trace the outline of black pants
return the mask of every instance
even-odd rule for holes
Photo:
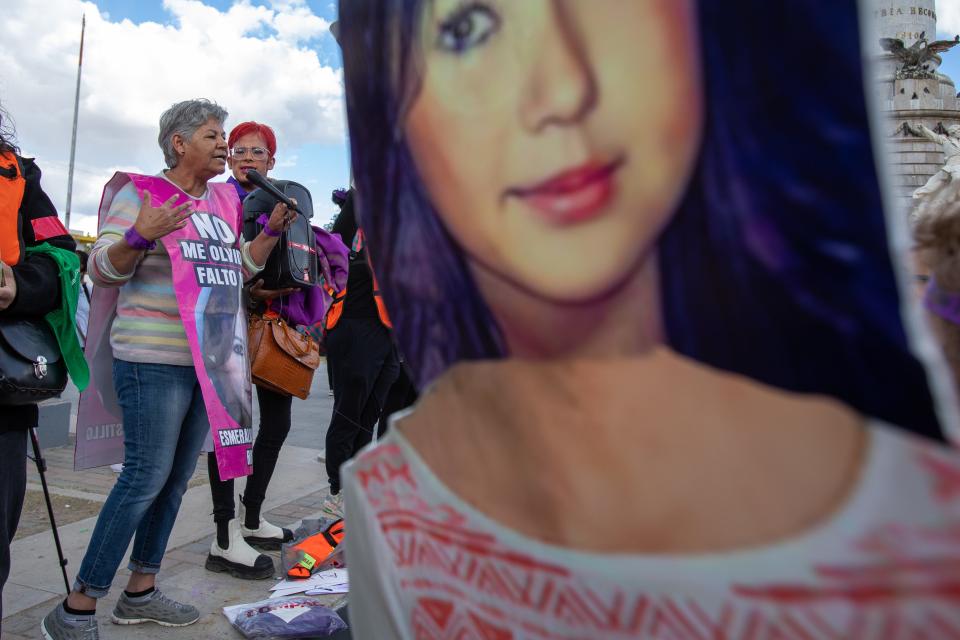
[[[342,318],[326,337],[328,367],[332,368],[334,391],[334,410],[326,437],[326,467],[332,494],[340,493],[340,467],[372,440],[373,431],[382,413],[387,395],[399,373],[399,358],[388,331],[377,318]]]
[[[399,375],[389,391],[378,426],[378,438],[382,438],[387,430],[389,417],[393,414],[412,406],[418,398],[418,394],[413,384],[412,379],[405,365],[401,362]]]
[[[259,430],[253,446],[252,473],[247,479],[242,501],[249,513],[259,515],[266,491],[275,469],[279,454],[291,427],[291,419],[292,397],[283,395],[262,387],[256,387],[260,415]],[[208,470],[214,509],[213,513],[215,522],[227,522],[235,517],[234,480],[221,481],[219,474],[215,455],[212,451],[208,456]]]
[[[26,428],[0,432],[0,619],[2,619],[2,592],[10,571],[10,544],[16,532],[23,506],[26,487],[26,460],[27,432]]]

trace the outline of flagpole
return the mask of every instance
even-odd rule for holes
[[[70,225],[70,221],[72,198],[72,192],[75,158],[78,119],[79,99],[81,80],[83,50],[85,29],[85,14],[83,14],[82,20],[80,48],[75,96],[70,157],[68,172],[68,179],[66,200],[65,225],[69,229]]]

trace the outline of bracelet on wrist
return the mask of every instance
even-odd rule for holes
[[[269,218],[266,214],[262,214],[256,221],[263,226],[263,231],[267,236],[275,238],[280,236],[282,232],[277,232],[272,230],[269,226]]]
[[[157,245],[156,241],[151,241],[146,239],[138,232],[134,226],[132,226],[124,233],[124,239],[131,248],[142,251],[154,250]]]

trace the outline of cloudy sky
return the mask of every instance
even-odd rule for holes
[[[227,128],[248,118],[272,124],[279,137],[275,176],[303,182],[314,195],[317,216],[325,222],[333,212],[328,195],[333,188],[346,185],[349,176],[342,97],[341,63],[338,48],[328,28],[337,11],[332,1],[276,0],[270,2],[215,0],[25,0],[4,4],[3,37],[0,41],[0,98],[15,122],[19,142],[25,154],[36,156],[43,173],[43,185],[62,214],[65,210],[67,173],[81,16],[87,15],[72,212],[70,228],[95,232],[97,208],[104,182],[118,169],[154,173],[164,167],[156,139],[159,114],[174,102],[192,97],[209,97],[229,110]]]
[[[251,118],[274,125],[279,137],[278,164],[273,175],[302,182],[313,192],[318,217],[324,222],[333,212],[327,196],[333,188],[346,185],[349,176],[339,50],[328,29],[337,14],[334,0],[21,0],[4,3],[3,36],[0,41],[0,98],[13,118],[24,154],[36,156],[44,174],[43,185],[62,214],[65,210],[67,173],[81,15],[86,14],[87,23],[71,228],[95,232],[97,207],[104,182],[118,169],[154,173],[163,167],[156,141],[159,114],[173,102],[191,97],[211,97],[230,111],[227,127]],[[960,33],[960,0],[938,0],[939,28],[943,36]],[[943,70],[960,83],[960,50],[946,54]]]
[[[952,39],[960,33],[960,0],[936,0],[937,22],[938,37],[944,39]],[[951,51],[943,55],[943,63],[939,70],[951,77],[960,91],[960,47],[956,47]]]

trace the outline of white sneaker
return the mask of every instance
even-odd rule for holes
[[[328,495],[322,506],[322,511],[331,516],[338,519],[343,518],[343,495],[342,492],[335,495]]]
[[[267,550],[279,550],[282,544],[293,540],[293,534],[289,529],[278,527],[261,518],[260,525],[257,529],[249,529],[241,524],[241,532],[244,539],[248,544]]]
[[[239,520],[235,518],[229,522],[229,545],[227,549],[220,548],[215,537],[211,545],[211,549],[205,564],[205,569],[216,572],[226,572],[237,578],[244,579],[263,579],[271,577],[274,573],[273,561],[268,556],[261,554],[254,549],[243,539]]]

